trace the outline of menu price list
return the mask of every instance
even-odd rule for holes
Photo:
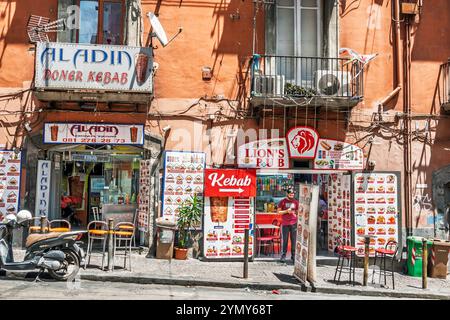
[[[189,199],[195,194],[198,196],[202,197],[203,193],[205,158],[205,154],[203,153],[177,152],[167,151],[165,155],[164,187],[163,194],[163,216],[176,221],[179,213],[179,207],[184,201]]]
[[[350,195],[351,175],[334,174],[329,175],[328,192],[328,248],[332,253],[337,245],[336,237],[340,237],[345,245],[350,245],[351,241],[351,232],[352,228],[351,219],[351,199]]]
[[[7,214],[17,214],[19,201],[20,180],[21,164],[21,154],[13,151],[4,150],[0,152],[0,221],[2,221]]]
[[[139,206],[138,215],[138,228],[142,231],[147,230],[148,226],[149,210],[149,203],[150,193],[151,179],[150,175],[151,161],[149,160],[142,160],[140,163],[140,174],[139,195],[138,202]]]
[[[250,227],[253,223],[253,216],[251,211],[252,205],[252,198],[209,197],[205,199],[205,238],[204,242],[205,254],[206,258],[228,258],[226,257],[239,258],[244,257],[244,237],[245,229]],[[249,234],[249,256],[253,256],[253,236]]]
[[[355,242],[358,255],[364,255],[364,235],[371,235],[369,250],[370,257],[374,255],[376,249],[384,248],[389,241],[394,241],[398,242],[398,228],[399,206],[398,201],[397,178],[396,174],[382,173],[372,173],[370,174],[359,174],[355,175],[355,196],[354,200],[355,212]]]

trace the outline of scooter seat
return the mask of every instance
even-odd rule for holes
[[[36,234],[30,234],[27,238],[26,242],[26,246],[27,248],[39,241],[53,238],[57,238],[61,233],[55,232],[50,232],[52,233]]]

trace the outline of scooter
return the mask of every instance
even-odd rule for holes
[[[13,229],[28,226],[31,220],[31,212],[23,210],[16,215],[13,214],[7,215],[0,225],[0,270],[9,271],[27,271],[40,270],[35,281],[39,281],[40,274],[47,270],[51,277],[59,281],[74,280],[85,257],[84,251],[77,243],[87,231],[80,231],[57,233],[32,234],[27,237],[26,244],[26,254],[23,262],[10,262],[8,257],[11,252],[12,234]],[[9,240],[8,243],[5,239]]]

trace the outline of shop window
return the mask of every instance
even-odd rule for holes
[[[311,168],[311,161],[307,160],[293,160],[292,163],[292,168]]]
[[[118,45],[123,44],[123,34],[125,15],[125,5],[124,0],[59,0],[58,5],[58,18],[68,19],[68,26],[65,31],[58,32],[57,39],[60,42],[84,43],[97,44],[107,44]],[[71,10],[72,6],[78,6],[79,10]]]

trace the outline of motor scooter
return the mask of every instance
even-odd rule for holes
[[[85,252],[77,243],[87,231],[79,231],[58,233],[54,232],[39,234],[30,234],[26,240],[26,253],[23,262],[14,262],[8,261],[12,236],[12,231],[17,228],[28,226],[31,221],[31,212],[23,210],[17,214],[17,218],[14,214],[7,215],[4,220],[0,223],[0,270],[17,272],[18,271],[28,271],[38,270],[39,272],[35,280],[38,281],[41,273],[47,270],[51,277],[59,281],[74,280],[79,271],[80,267],[85,257]],[[8,239],[11,241],[4,241]]]

